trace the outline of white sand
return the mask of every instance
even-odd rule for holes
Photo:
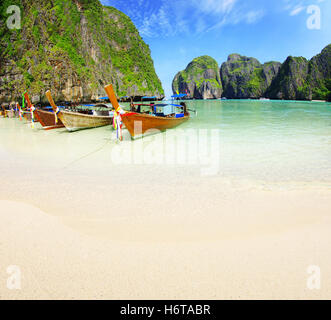
[[[330,193],[313,191],[271,192],[263,191],[247,192],[239,199],[229,192],[228,197],[214,202],[197,204],[193,202],[175,211],[173,206],[165,203],[155,215],[149,215],[158,205],[157,198],[143,207],[134,208],[134,201],[127,201],[124,211],[133,215],[120,218],[121,211],[100,215],[95,207],[96,215],[64,212],[62,216],[55,216],[30,205],[6,200],[1,201],[0,246],[1,265],[0,282],[0,297],[14,299],[82,299],[86,298],[109,299],[204,299],[261,298],[272,299],[303,298],[322,299],[331,297],[330,240]],[[22,273],[22,289],[14,291],[6,289],[6,268],[10,265],[19,265]],[[307,269],[308,265],[317,265],[322,269],[321,290],[308,290],[306,284],[308,277]]]
[[[87,157],[68,140],[67,149],[50,146],[46,153],[44,144],[52,134],[36,132],[30,139],[19,138],[0,149],[0,299],[83,299],[87,298],[106,299],[283,299],[331,299],[331,257],[330,253],[331,233],[331,191],[329,186],[315,183],[272,183],[227,179],[221,176],[201,177],[193,167],[106,166],[108,154],[104,151]],[[9,265],[19,265],[22,278],[20,290],[9,290],[6,285],[8,276],[6,270]],[[307,267],[315,264],[321,269],[321,289],[312,291],[307,288]],[[91,150],[99,149],[105,142],[100,140]],[[79,136],[70,135],[67,139],[74,139]],[[83,141],[89,147],[90,141]]]

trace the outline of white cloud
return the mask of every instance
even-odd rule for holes
[[[230,14],[226,15],[219,21],[208,29],[208,31],[213,31],[221,28],[222,27],[226,25],[236,25],[240,23],[252,24],[255,23],[262,18],[265,14],[264,10],[251,10],[247,12],[246,12],[242,10],[235,10]]]
[[[294,16],[298,14],[306,8],[303,6],[298,6],[296,7],[290,11],[290,16]]]
[[[133,21],[143,37],[149,37],[170,36],[178,34],[200,35],[213,30],[217,30],[227,25],[234,25],[240,23],[249,24],[254,23],[263,17],[264,11],[256,5],[256,1],[243,1],[239,3],[239,0],[153,0],[138,1],[140,5],[137,9],[138,2],[131,0],[104,0],[117,7],[121,8],[121,6],[125,7],[125,11]]]
[[[206,30],[207,26],[204,20],[205,19],[199,18],[196,23],[196,33],[198,34],[202,33]]]
[[[264,16],[264,12],[263,10],[260,10],[256,11],[249,11],[246,15],[246,21],[249,25],[250,24],[254,23]]]
[[[208,13],[215,14],[226,13],[230,12],[233,8],[237,0],[194,0],[193,3],[196,6],[202,11]]]
[[[289,12],[287,13],[291,16],[295,16],[302,12],[310,5],[315,3],[321,3],[325,1],[326,0],[283,0],[283,5],[282,9]]]

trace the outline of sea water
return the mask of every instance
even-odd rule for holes
[[[198,110],[198,116],[187,124],[192,127],[218,128],[220,132],[220,142],[221,154],[220,159],[221,171],[224,175],[275,181],[331,181],[331,104],[320,102],[236,100],[212,101],[193,101],[189,106]]]
[[[16,119],[8,119],[0,118],[0,172],[4,177],[9,170],[16,171],[22,170],[28,162],[30,167],[34,164],[39,171],[48,164],[59,170],[74,170],[85,174],[118,172],[118,181],[125,170],[133,182],[136,176],[149,178],[154,175],[156,177],[167,170],[179,170],[183,173],[201,175],[201,167],[212,163],[191,162],[192,158],[203,152],[200,147],[192,150],[189,156],[179,163],[168,163],[165,159],[174,150],[178,151],[178,147],[171,149],[171,143],[179,143],[174,139],[166,139],[183,133],[193,135],[208,132],[203,143],[208,145],[209,151],[206,156],[217,162],[216,169],[210,174],[217,177],[272,182],[304,182],[331,183],[331,103],[318,102],[241,100],[194,100],[187,102],[188,108],[196,110],[197,114],[192,113],[191,119],[175,129],[132,142],[126,129],[123,130],[124,141],[117,141],[115,132],[110,126],[70,133],[63,129],[45,131],[36,123],[32,129],[30,123]],[[217,135],[217,139],[211,139],[212,134]],[[157,159],[154,164],[149,158]],[[162,152],[162,157],[158,157]]]

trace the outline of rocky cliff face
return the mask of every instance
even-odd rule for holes
[[[160,81],[155,72],[154,65],[150,55],[150,49],[143,41],[134,25],[126,15],[114,8],[102,6],[98,0],[56,0],[50,1],[36,0],[32,1],[24,0],[3,0],[0,9],[1,20],[0,31],[0,77],[0,102],[15,100],[26,90],[33,96],[34,102],[45,101],[44,92],[50,88],[56,100],[67,100],[88,101],[105,95],[103,87],[109,83],[113,84],[118,96],[131,95],[135,96],[154,95],[160,98],[165,95]],[[6,12],[7,6],[17,3],[22,9],[22,29],[15,31],[8,30],[4,23],[8,16]]]
[[[207,99],[220,98],[222,94],[222,86],[219,73],[218,66],[217,62],[212,58],[208,56],[203,56],[196,58],[191,62],[188,65],[185,70],[178,73],[175,77],[172,84],[172,88],[174,93],[177,91],[181,93],[187,93],[189,98],[202,99]]]
[[[308,81],[312,88],[312,98],[314,99],[327,100],[331,101],[331,44],[323,49],[320,54],[317,55],[312,58],[309,63]]]
[[[312,96],[311,88],[309,86],[307,82],[308,69],[309,65],[309,61],[302,57],[295,57],[289,56],[282,65],[280,70],[269,89],[268,88],[267,97],[274,99],[299,100],[311,100]]]
[[[222,64],[220,71],[224,91],[223,95],[228,98],[256,98],[263,97],[267,89],[278,72],[281,65],[279,62],[268,62],[262,65],[257,59],[243,56],[236,54],[230,54],[227,61]]]
[[[309,61],[302,57],[288,57],[282,66],[277,76],[271,85],[267,93],[268,97],[275,99],[284,99],[309,100],[313,99],[324,100],[328,100],[331,93],[331,45],[329,45],[323,49],[321,53],[315,56]]]
[[[321,53],[315,56],[309,61],[302,57],[295,57],[289,56],[283,64],[276,62],[269,62],[262,64],[257,59],[234,54],[229,55],[228,60],[222,64],[220,71],[221,83],[219,87],[224,89],[223,96],[229,98],[234,98],[241,99],[267,97],[274,99],[299,100],[331,100],[331,44],[323,49]],[[173,91],[178,90],[183,93],[188,88],[191,93],[196,91],[195,79],[203,79],[204,75],[205,69],[198,68],[190,69],[193,61],[185,70],[178,73],[173,82]],[[220,93],[211,96],[209,87],[200,87],[199,93],[190,97],[202,98],[206,95],[211,98],[218,98]],[[217,75],[214,79],[217,81]]]

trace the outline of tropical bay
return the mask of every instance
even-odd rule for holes
[[[331,239],[331,62],[330,25],[324,15],[331,9],[329,2],[320,1],[309,5],[299,1],[241,2],[234,0],[187,1],[79,0],[30,1],[22,0],[4,0],[0,7],[0,300],[154,300],[331,299],[331,276],[329,246]],[[139,309],[150,316],[153,309],[131,306],[135,315]],[[124,302],[124,313],[130,313],[131,303]]]
[[[2,219],[1,238],[7,245],[1,249],[2,261],[9,263],[15,251],[15,263],[23,266],[27,278],[24,290],[4,296],[15,298],[109,298],[172,298],[178,284],[181,288],[177,298],[215,297],[234,298],[327,297],[329,293],[327,285],[317,294],[300,288],[305,285],[305,271],[313,256],[322,265],[329,263],[329,255],[325,254],[329,241],[329,218],[331,175],[330,157],[331,125],[331,105],[326,103],[319,103],[240,100],[236,101],[197,101],[189,102],[189,106],[197,110],[197,117],[172,132],[179,138],[183,132],[184,142],[165,139],[167,132],[132,141],[128,134],[119,145],[112,137],[113,132],[107,127],[70,133],[64,129],[44,132],[38,123],[32,130],[30,124],[11,119],[1,119],[1,181],[12,181],[1,185],[1,213]],[[189,140],[184,132],[216,128],[219,134],[218,146],[206,143],[208,148],[219,148],[219,153],[208,151],[206,155],[217,157],[217,167],[215,161],[184,163],[170,162],[157,158],[135,161],[146,152],[159,153],[163,141],[168,149],[174,144],[189,148]],[[209,168],[212,163],[217,170],[205,176],[201,168]],[[65,281],[57,282],[57,273],[62,279],[73,278],[77,286]],[[275,280],[271,290],[263,281],[264,277]],[[104,280],[96,280],[95,274],[108,274]],[[133,153],[130,159],[122,155],[129,149]],[[293,276],[292,268],[301,271],[302,275]],[[56,294],[49,292],[48,286],[56,286]],[[132,161],[118,161],[117,157],[121,157]],[[45,251],[50,245],[52,249],[51,255]],[[154,286],[156,277],[162,286]],[[134,276],[130,270],[133,264],[136,271]],[[33,280],[38,277],[38,290]],[[254,276],[257,267],[260,278]],[[236,281],[226,284],[230,277]],[[144,280],[144,289],[138,284]],[[323,277],[329,276],[326,269]],[[195,287],[200,287],[198,296]]]

